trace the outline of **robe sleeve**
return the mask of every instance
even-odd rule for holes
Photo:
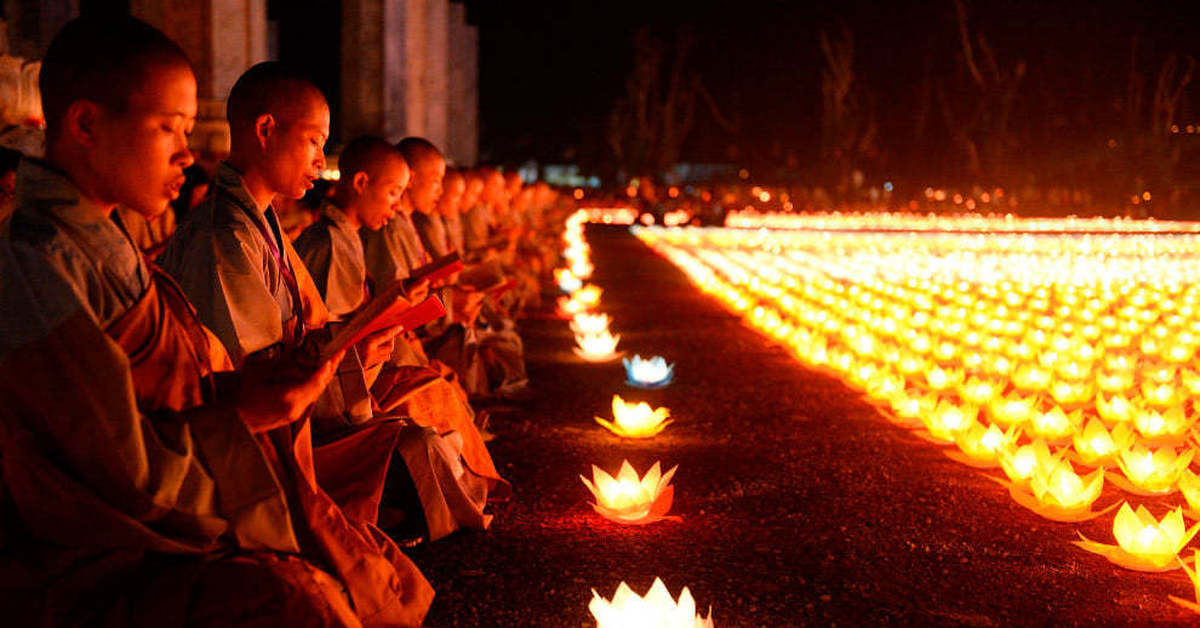
[[[68,547],[140,549],[177,553],[209,550],[228,530],[248,546],[295,551],[296,543],[279,486],[253,435],[230,407],[204,406],[182,412],[163,411],[146,414],[138,409],[128,357],[100,327],[64,280],[30,254],[23,256],[6,247],[0,255],[0,301],[3,323],[0,338],[0,438],[4,483],[27,529],[39,538]]]
[[[391,222],[377,231],[364,231],[364,251],[367,273],[377,292],[385,290],[394,282],[408,277],[411,270],[408,265]]]
[[[322,297],[327,297],[332,263],[332,244],[330,234],[327,226],[319,222],[306,228],[296,240],[293,245]]]

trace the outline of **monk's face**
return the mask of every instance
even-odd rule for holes
[[[401,199],[410,180],[410,170],[402,159],[390,158],[374,170],[373,176],[369,176],[357,202],[359,219],[363,226],[372,231],[380,229],[398,213]]]
[[[99,195],[106,201],[118,203],[150,218],[161,214],[178,195],[185,180],[183,170],[195,162],[187,146],[197,113],[196,82],[191,69],[183,65],[161,65],[147,69],[145,82],[128,99],[125,111],[117,112],[101,107],[92,130],[94,144],[88,152],[89,167],[98,175]]]
[[[438,201],[438,211],[445,216],[449,216],[457,214],[466,189],[466,185],[462,176],[458,175],[459,176],[447,177],[444,182],[442,194]]]
[[[330,113],[324,98],[310,89],[297,94],[297,100],[276,116],[272,132],[265,137],[263,170],[268,182],[278,195],[296,199],[302,198],[307,190],[311,189],[325,164],[324,145],[329,135]]]
[[[431,155],[416,162],[413,167],[413,176],[407,193],[413,208],[424,213],[432,213],[436,208],[436,203],[442,192],[442,185],[445,174],[446,166],[445,159]]]
[[[470,175],[466,181],[466,190],[460,203],[461,211],[465,213],[474,207],[478,202],[484,186],[482,179],[476,175]]]

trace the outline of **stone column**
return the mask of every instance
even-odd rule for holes
[[[426,3],[424,21],[424,70],[421,79],[425,104],[425,116],[420,133],[413,133],[423,136],[444,152],[448,150],[447,145],[448,136],[449,64],[449,21],[450,5],[448,0],[431,0]]]
[[[446,153],[456,164],[470,166],[476,164],[478,152],[478,36],[477,27],[468,24],[465,4],[451,3],[448,18],[448,55],[449,59],[447,113],[448,124]]]
[[[266,0],[130,0],[131,13],[157,27],[178,43],[189,57],[196,71],[198,83],[199,113],[191,146],[201,160],[223,159],[229,152],[229,132],[224,113],[225,101],[234,82],[249,67],[267,59],[267,37]]]

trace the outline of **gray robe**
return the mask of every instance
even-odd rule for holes
[[[364,303],[366,296],[366,270],[363,247],[359,232],[340,209],[332,203],[323,205],[321,218],[303,231],[294,244],[324,299],[332,321],[344,320]]]

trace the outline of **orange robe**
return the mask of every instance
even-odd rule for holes
[[[213,371],[228,366],[227,359],[175,288],[159,274],[148,272],[133,249],[95,251],[79,242],[111,234],[104,222],[66,225],[53,212],[68,212],[82,203],[66,179],[44,167],[23,165],[26,201],[0,238],[0,459],[4,482],[0,486],[0,602],[11,625],[82,624],[129,625],[420,625],[433,593],[416,568],[378,531],[349,519],[315,483],[307,421],[255,437],[229,406],[211,402],[216,390]],[[133,272],[117,277],[111,270],[131,260]],[[130,299],[129,285],[141,286],[141,293]]]

